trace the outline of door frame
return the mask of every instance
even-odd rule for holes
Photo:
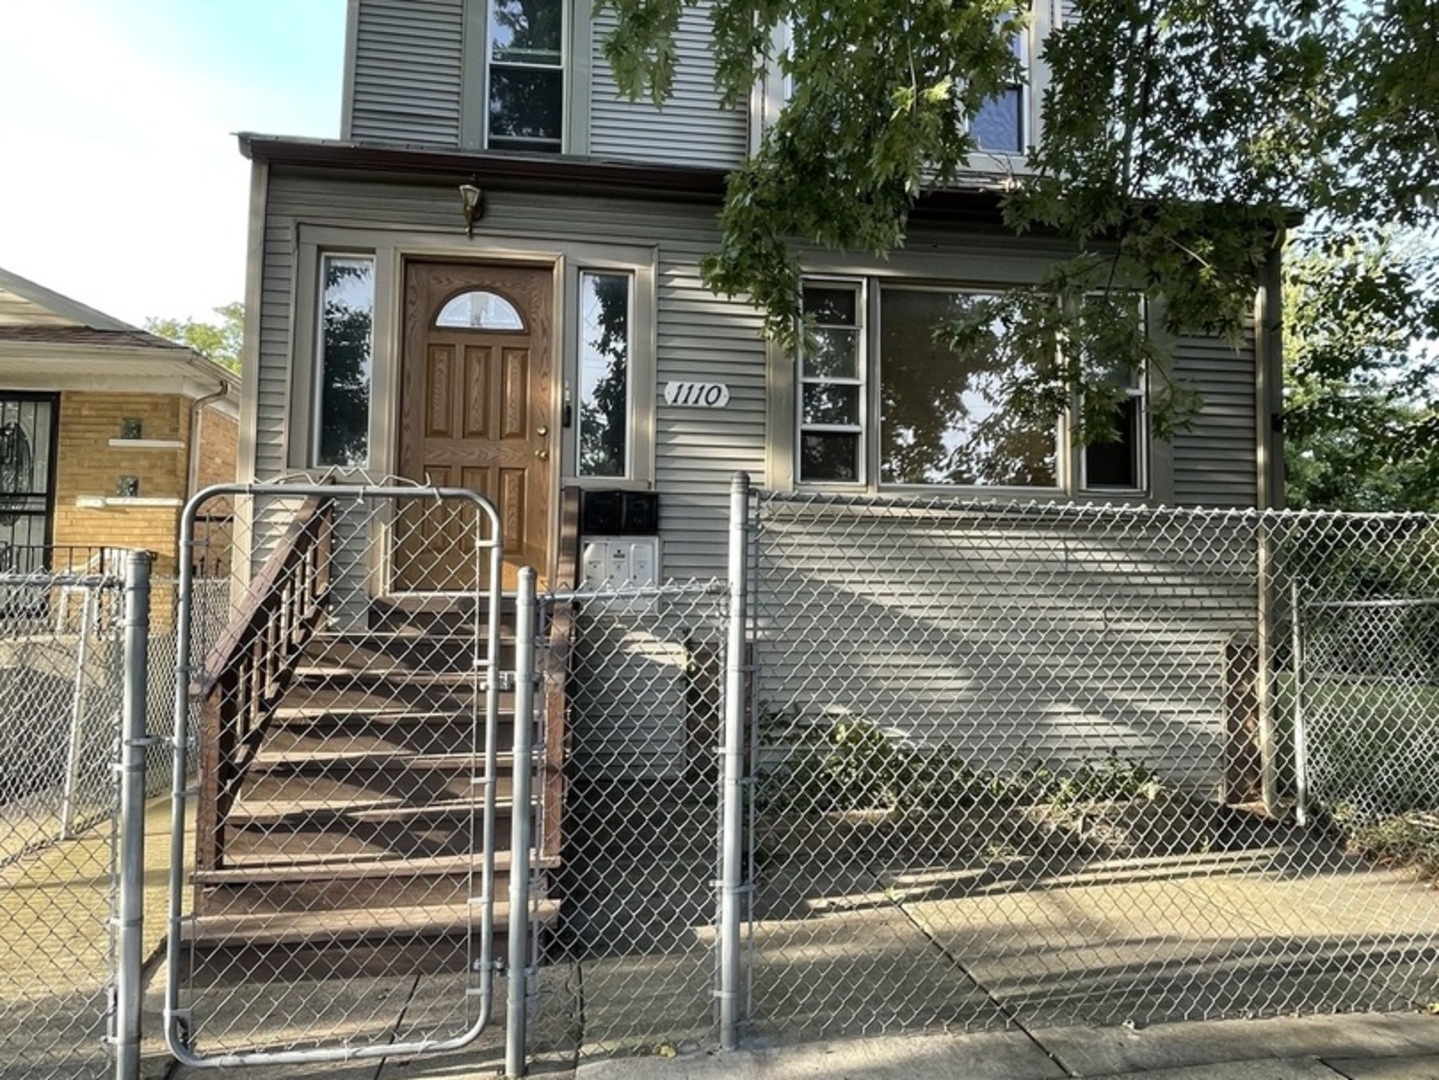
[[[394,313],[395,349],[389,408],[383,411],[390,438],[385,440],[390,474],[402,477],[402,449],[405,437],[403,410],[407,350],[411,344],[412,328],[405,318],[410,267],[419,263],[460,269],[486,267],[550,273],[550,332],[547,348],[551,374],[549,400],[543,403],[547,423],[553,433],[553,446],[547,463],[550,495],[544,509],[546,534],[544,565],[536,568],[543,581],[555,581],[558,559],[565,432],[560,427],[562,399],[566,375],[564,368],[564,256],[517,257],[506,253],[476,253],[464,258],[453,253],[401,250],[396,252],[390,299]],[[460,595],[451,591],[396,588],[392,542],[378,545],[384,564],[378,568],[380,595],[442,601]]]

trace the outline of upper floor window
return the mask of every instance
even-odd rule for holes
[[[985,102],[972,120],[971,130],[980,149],[989,153],[1022,155],[1028,147],[1027,101],[1028,95],[1026,83],[1021,81],[1010,84],[1000,93]],[[1011,47],[1023,72],[1029,69],[1028,45],[1026,31],[1020,30],[1011,35]]]
[[[365,467],[368,463],[373,349],[372,327],[375,297],[374,258],[367,256],[325,254],[321,259],[321,282],[316,399],[318,405],[310,463],[319,466]]]
[[[565,75],[564,54],[566,4],[561,0],[489,0],[489,16],[487,145],[491,148],[557,152],[562,149]]]

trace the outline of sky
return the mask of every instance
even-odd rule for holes
[[[243,298],[250,163],[239,153],[235,132],[339,137],[346,0],[0,0],[6,15],[0,38],[0,267],[135,325],[147,317],[208,318],[216,307]]]

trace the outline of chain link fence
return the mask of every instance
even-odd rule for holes
[[[1141,1023],[1189,1018],[1405,1008],[1438,1000],[1439,897],[1415,878],[1436,849],[1439,790],[1439,529],[1431,518],[761,496],[757,506],[753,608],[755,779],[751,868],[754,896],[751,1017],[761,1030],[799,1036],[1028,1024]]]
[[[0,575],[0,1076],[35,1080],[102,1076],[108,1063],[106,1041],[114,946],[107,926],[114,904],[114,825],[119,793],[115,775],[122,674],[118,619],[122,591],[116,579],[39,572],[22,576]]]
[[[543,659],[548,746],[566,736],[563,843],[547,873],[559,912],[541,942],[532,1048],[538,1053],[663,1053],[710,1039],[714,1023],[715,854],[718,823],[718,754],[725,634],[725,583],[688,582],[657,589],[629,588],[545,599]],[[568,734],[553,710],[564,707],[570,721]]]
[[[230,565],[232,577],[192,588],[178,632],[189,636],[180,664],[190,706],[180,717],[185,754],[175,769],[174,858],[166,1000],[169,1034],[182,1060],[214,1063],[328,1060],[473,1046],[482,1030],[493,1049],[493,981],[503,959],[508,824],[513,814],[542,815],[543,806],[514,806],[511,791],[512,690],[500,682],[515,660],[512,619],[496,598],[514,568],[500,565],[494,512],[471,495],[420,488],[280,485],[212,489],[235,546],[232,559],[217,558],[212,536],[197,527],[215,515],[202,503],[187,526],[187,542],[207,550],[206,567]]]

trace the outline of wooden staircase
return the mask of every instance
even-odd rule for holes
[[[193,918],[187,926],[193,969],[204,979],[341,978],[359,974],[473,972],[479,946],[487,696],[474,657],[484,655],[484,642],[476,643],[474,611],[415,610],[373,600],[367,613],[337,632],[329,604],[324,530],[312,530],[314,556],[277,554],[271,560],[311,566],[299,591],[256,578],[284,615],[243,613],[212,657],[198,691],[204,703],[203,760]],[[546,882],[559,863],[563,699],[549,701],[554,730],[535,732],[534,801],[520,810],[535,815],[531,870],[536,889],[532,915],[542,926],[558,916],[558,904],[546,897]],[[495,802],[492,952],[497,960],[505,955],[511,851],[514,714],[512,692],[499,693]],[[502,674],[514,668],[513,619],[505,617],[498,662]],[[264,607],[265,599],[252,587],[248,608]],[[283,627],[278,634],[263,629],[277,618]]]

